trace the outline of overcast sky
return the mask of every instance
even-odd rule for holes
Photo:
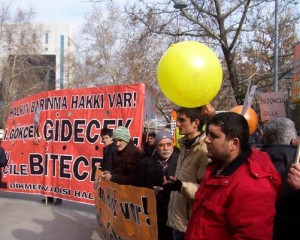
[[[83,21],[86,13],[91,12],[92,4],[85,0],[11,0],[13,8],[19,7],[23,9],[29,7],[27,6],[32,6],[36,12],[34,20],[38,22],[55,23],[66,23],[74,25],[80,25]]]
[[[85,14],[91,12],[93,4],[88,1],[90,0],[0,0],[0,3],[6,3],[11,2],[13,7],[15,8],[18,6],[22,8],[25,8],[29,6],[33,6],[36,12],[35,19],[37,22],[56,23],[66,23],[71,24],[75,26],[79,26],[83,23]],[[133,2],[138,0],[117,0],[115,1],[121,4],[125,4],[127,2]],[[297,6],[300,10],[300,4],[297,4]],[[148,1],[154,1],[150,0]]]

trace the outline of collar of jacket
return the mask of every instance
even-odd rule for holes
[[[239,160],[241,164],[238,167],[237,165],[233,166],[234,171],[233,172],[232,171],[230,175],[216,175],[212,174],[218,169],[218,165],[213,163],[209,164],[207,169],[209,173],[212,177],[211,178],[207,183],[207,184],[212,185],[228,185],[230,181],[230,177],[235,170],[236,171],[244,163],[248,163],[250,172],[253,178],[268,178],[272,181],[275,188],[280,188],[280,185],[281,179],[279,174],[271,162],[271,161],[267,153],[259,151],[259,150],[252,148],[250,148],[250,156],[244,159],[245,155],[240,159]],[[268,160],[270,160],[264,163],[264,159]],[[243,161],[243,159],[245,160],[247,161]]]
[[[219,175],[225,176],[229,176],[245,162],[246,162],[251,153],[251,148],[249,145],[245,151],[244,151],[231,162]],[[216,175],[218,170],[221,166],[218,163],[218,167],[214,170],[212,174],[215,175]]]
[[[194,142],[192,143],[191,148],[193,148],[193,151],[197,151],[201,149],[201,145],[204,144],[205,144],[204,141],[205,136],[206,136],[204,132],[203,133],[199,135],[196,137],[195,138]],[[185,146],[185,142],[189,139],[185,136],[184,137],[178,140],[179,145],[180,143],[180,148],[182,147],[186,148]]]

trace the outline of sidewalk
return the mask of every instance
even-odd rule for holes
[[[46,205],[40,201],[44,197],[40,195],[33,195],[14,193],[0,192],[0,238],[7,240],[101,240],[101,239],[96,231],[96,219],[95,208],[94,206],[82,204],[64,200],[62,205],[56,206],[52,204]]]

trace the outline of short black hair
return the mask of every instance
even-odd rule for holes
[[[208,125],[213,124],[217,126],[220,126],[221,130],[225,135],[227,140],[235,138],[238,138],[240,142],[241,147],[241,151],[247,149],[249,141],[250,134],[249,132],[249,128],[247,120],[240,114],[233,112],[223,112],[215,115],[211,120]]]
[[[149,134],[148,132],[148,137],[152,137],[155,138],[156,137],[156,133],[154,132],[150,132]]]
[[[202,132],[203,128],[203,127],[206,123],[206,119],[202,116],[202,107],[189,108],[181,107],[180,108],[176,110],[177,114],[182,114],[186,115],[186,117],[190,118],[191,123],[197,119],[201,122],[200,123],[198,127],[198,131]]]
[[[102,136],[107,135],[111,137],[113,136],[113,130],[108,128],[105,128],[101,129],[101,134],[100,135]]]

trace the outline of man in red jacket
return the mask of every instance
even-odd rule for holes
[[[198,240],[203,239],[216,240],[251,239],[272,240],[273,222],[275,214],[275,204],[281,184],[280,177],[270,160],[267,154],[250,148],[248,144],[249,136],[249,130],[247,122],[243,116],[239,114],[231,112],[218,113],[213,117],[207,129],[207,134],[205,141],[207,146],[208,156],[213,162],[206,167],[205,176],[196,193],[191,218],[189,222],[185,238],[187,240]]]

